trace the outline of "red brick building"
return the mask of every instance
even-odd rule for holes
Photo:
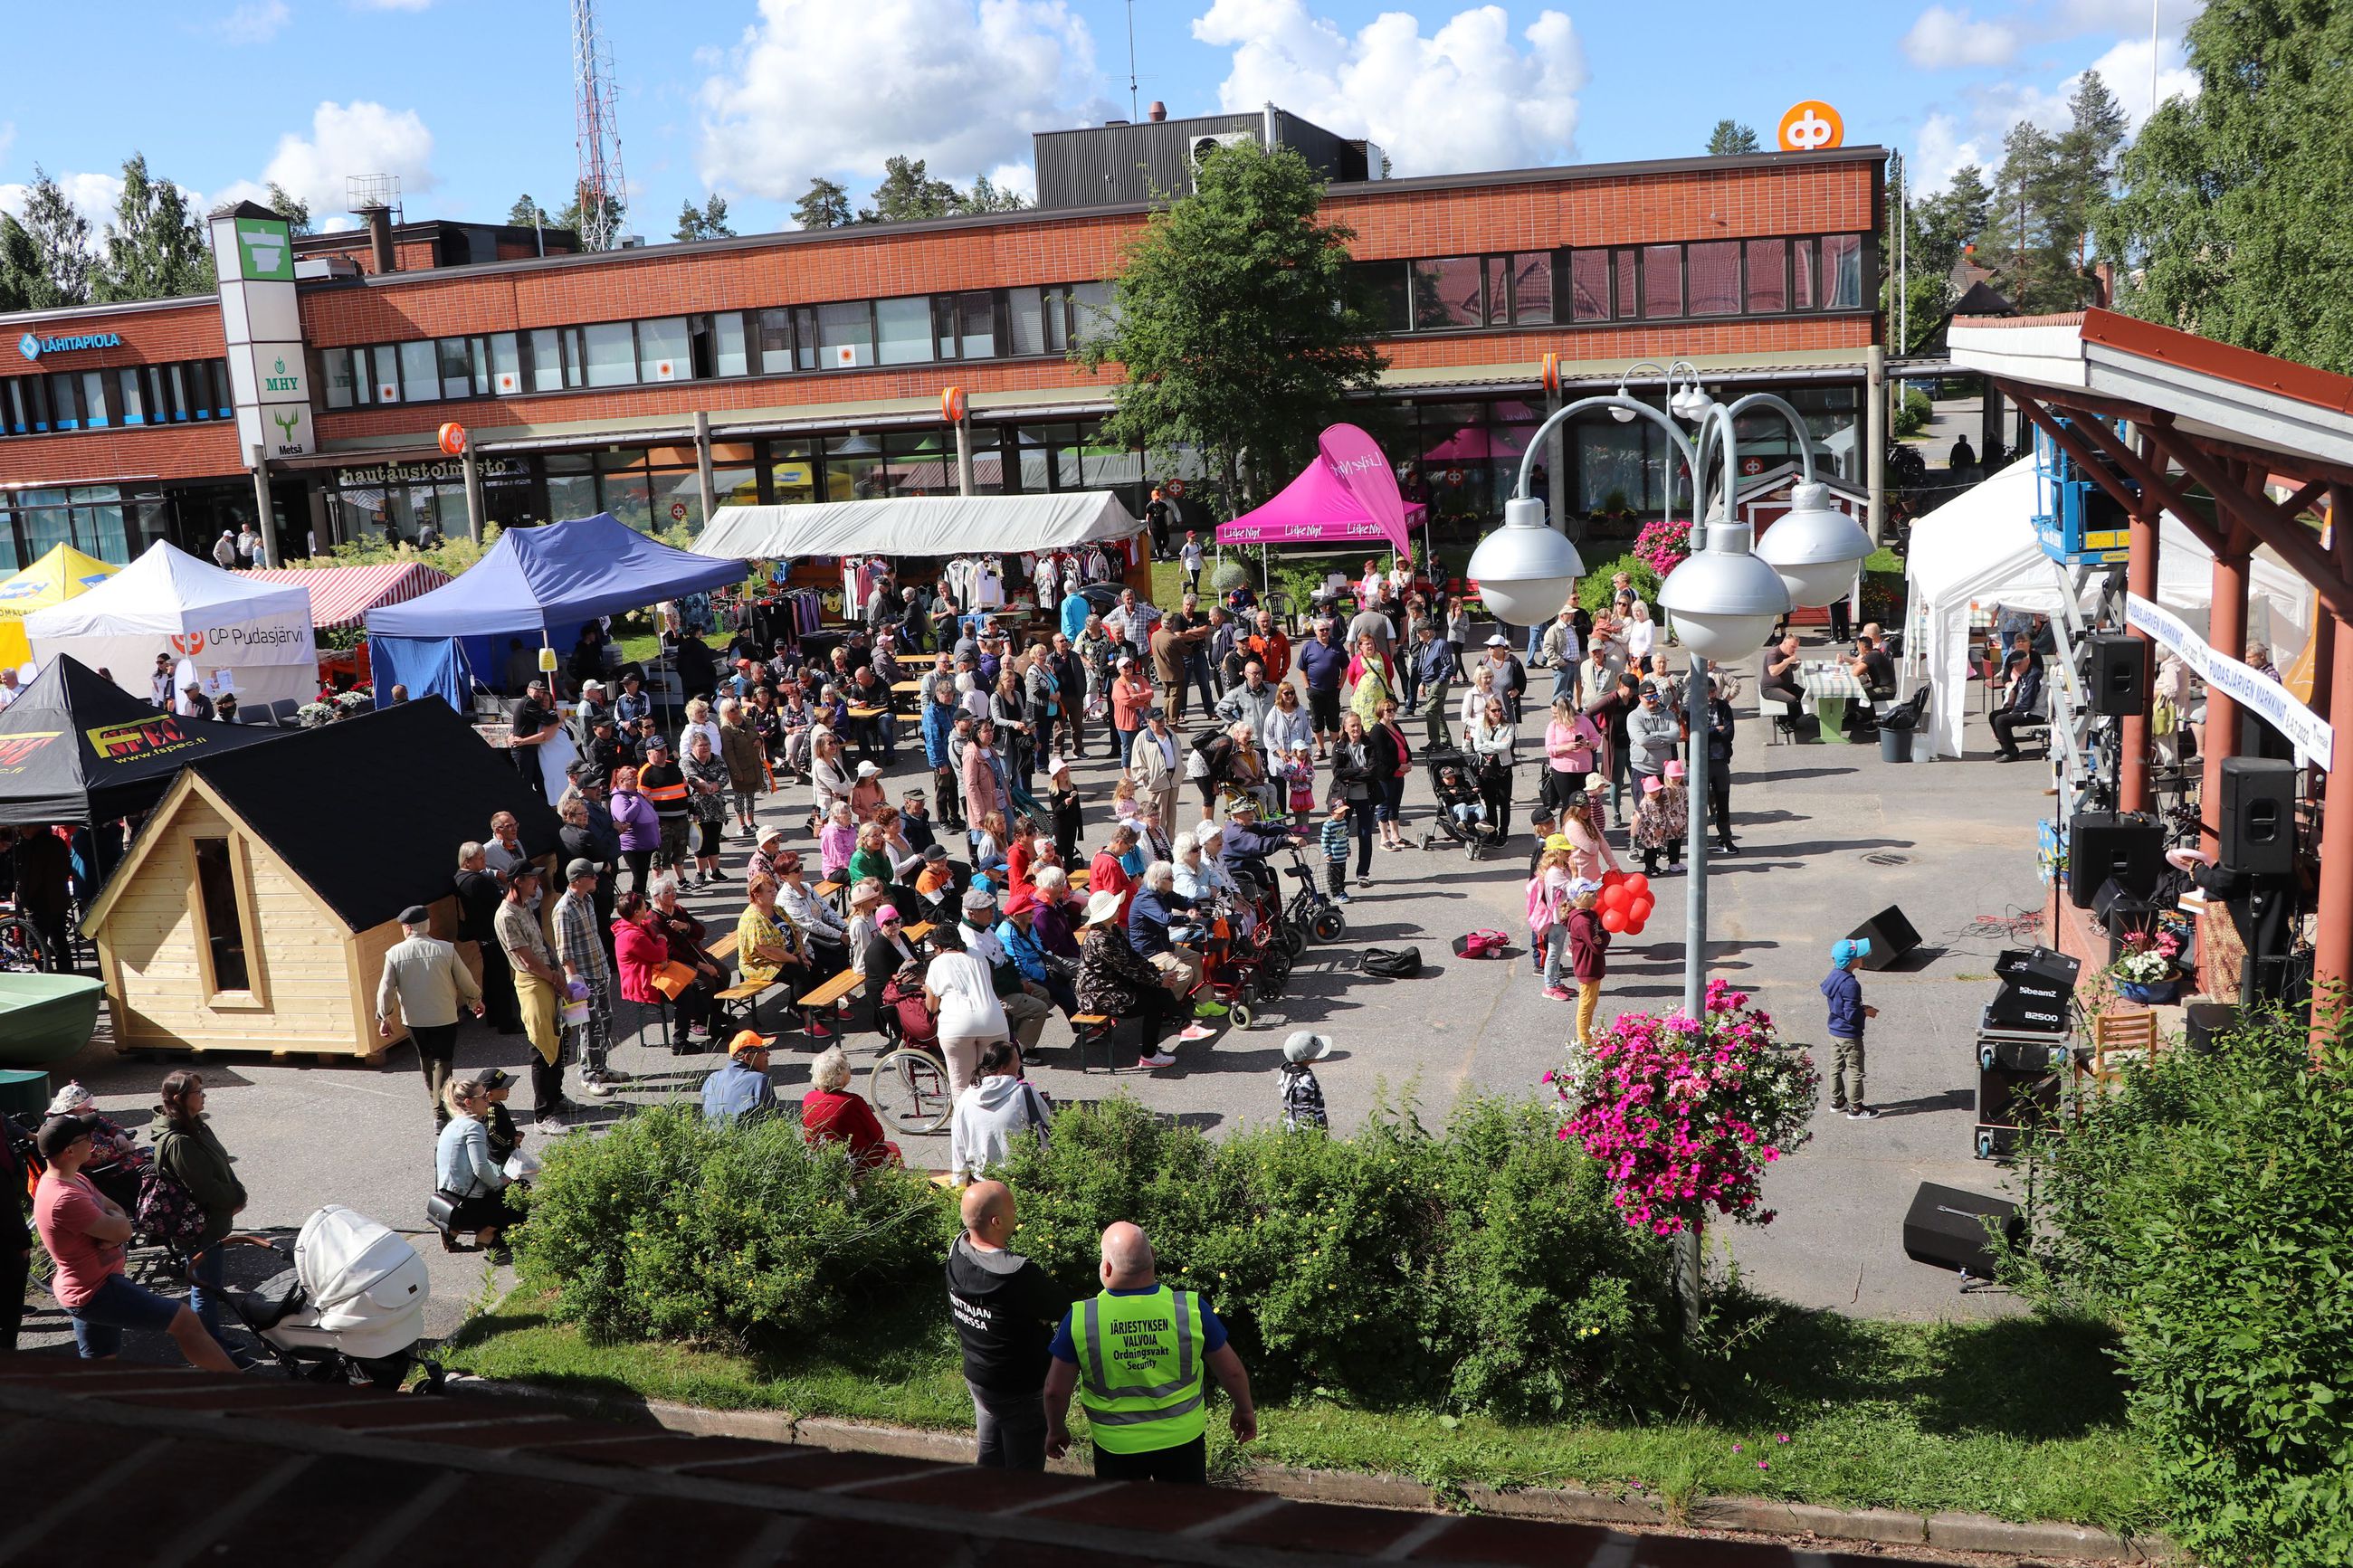
[[[953,487],[952,438],[938,410],[944,386],[969,394],[982,490],[1119,489],[1136,505],[1161,465],[1096,438],[1116,374],[1090,375],[1067,358],[1110,302],[1107,284],[1149,209],[1131,203],[572,254],[557,231],[415,223],[388,235],[394,268],[379,268],[363,232],[296,240],[294,275],[312,432],[267,453],[271,500],[285,553],[370,531],[464,529],[461,474],[434,444],[445,420],[465,425],[483,462],[486,515],[508,525],[607,510],[641,527],[702,520],[704,449],[716,501],[839,499]],[[1325,208],[1352,229],[1360,282],[1380,313],[1389,369],[1366,416],[1444,531],[1476,532],[1497,515],[1544,405],[1541,358],[1558,353],[1567,394],[1614,387],[1634,362],[1691,359],[1713,388],[1771,388],[1806,414],[1822,459],[1862,483],[1871,373],[1881,340],[1876,310],[1883,151],[1850,149],[1334,184]],[[202,298],[0,317],[0,569],[65,542],[120,561],[161,536],[195,549],[254,516],[251,452],[237,434],[224,301]],[[1603,417],[1577,426],[1544,476],[1558,514],[1656,513],[1666,470],[1660,435]],[[1768,468],[1793,453],[1781,422],[1756,420],[1740,448]]]

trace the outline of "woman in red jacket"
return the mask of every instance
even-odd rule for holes
[[[707,1020],[712,988],[699,974],[673,996],[657,986],[657,979],[672,960],[671,946],[646,894],[631,889],[617,900],[613,922],[614,951],[621,996],[643,1008],[666,1008],[670,1019],[670,1048],[674,1053],[685,1050],[690,1025]],[[696,968],[696,955],[690,951],[678,955],[690,969]]]
[[[819,1055],[811,1066],[812,1087],[803,1098],[801,1117],[805,1138],[813,1145],[837,1142],[845,1145],[854,1164],[862,1171],[902,1163],[900,1148],[884,1137],[884,1130],[871,1105],[849,1088],[853,1073],[846,1055],[837,1044]]]

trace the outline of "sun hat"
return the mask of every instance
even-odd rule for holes
[[[1609,785],[1609,780],[1602,773],[1597,772],[1588,774],[1585,785],[1587,792],[1607,789]]]
[[[1115,890],[1104,889],[1091,894],[1086,903],[1085,921],[1090,926],[1115,919],[1124,896]]]
[[[750,1051],[768,1049],[774,1043],[774,1037],[764,1036],[752,1029],[744,1029],[736,1034],[731,1040],[728,1047],[728,1054],[732,1058]]]
[[[871,761],[864,761],[860,763],[856,771],[857,777],[863,779],[880,776],[883,771],[878,764]]]
[[[757,832],[756,843],[763,846],[786,837],[786,829],[780,826],[767,825],[760,827]]]
[[[1304,1064],[1322,1059],[1328,1056],[1332,1048],[1332,1041],[1326,1037],[1304,1029],[1293,1032],[1285,1040],[1282,1050],[1287,1062]]]
[[[854,907],[863,904],[879,904],[884,894],[879,883],[870,886],[862,882],[853,887],[849,894],[849,902]]]
[[[1576,879],[1569,883],[1566,890],[1567,896],[1572,899],[1580,898],[1601,890],[1603,884],[1599,880],[1588,879]]]
[[[1548,852],[1573,852],[1574,846],[1571,840],[1564,834],[1556,833],[1549,836],[1544,840],[1543,848]]]
[[[1642,792],[1646,795],[1659,792],[1662,787],[1662,780],[1658,775],[1642,775]]]
[[[1504,647],[1508,648],[1511,645],[1510,640],[1498,632],[1491,636],[1485,642],[1485,646],[1492,647]]]
[[[1858,957],[1867,957],[1873,949],[1869,938],[1840,939],[1831,945],[1831,953],[1833,963],[1841,965]]]
[[[47,1107],[47,1115],[51,1116],[69,1115],[92,1103],[94,1099],[92,1092],[78,1081],[70,1081],[58,1091]]]
[[[1670,778],[1683,778],[1686,776],[1686,765],[1679,759],[1671,759],[1665,765],[1665,775]]]

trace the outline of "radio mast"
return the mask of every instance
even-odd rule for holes
[[[617,244],[626,196],[612,56],[597,25],[595,0],[572,0],[576,167],[575,194],[579,214],[578,231],[583,249],[599,251],[613,248]]]

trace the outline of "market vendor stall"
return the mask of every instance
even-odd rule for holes
[[[1378,540],[1398,553],[1409,553],[1411,523],[1426,517],[1426,507],[1403,500],[1393,468],[1368,434],[1353,426],[1335,425],[1319,438],[1317,457],[1283,490],[1261,506],[1217,528],[1218,544],[1349,543]]]
[[[58,544],[29,566],[0,583],[0,667],[18,668],[31,658],[22,624],[26,616],[78,596],[118,572],[117,566],[85,554],[68,544]]]
[[[280,740],[293,732],[280,729],[177,718],[121,690],[69,654],[53,658],[0,717],[0,823],[101,823],[147,810],[160,798],[184,766],[194,761]]]
[[[701,555],[744,561],[878,555],[889,557],[949,557],[964,552],[1030,553],[1132,540],[1144,527],[1108,490],[1037,495],[900,498],[784,506],[722,506],[692,548]]]
[[[312,626],[315,633],[361,628],[369,611],[417,598],[453,581],[448,574],[425,563],[414,561],[362,565],[248,570],[240,574],[248,581],[301,587],[310,595]]]

